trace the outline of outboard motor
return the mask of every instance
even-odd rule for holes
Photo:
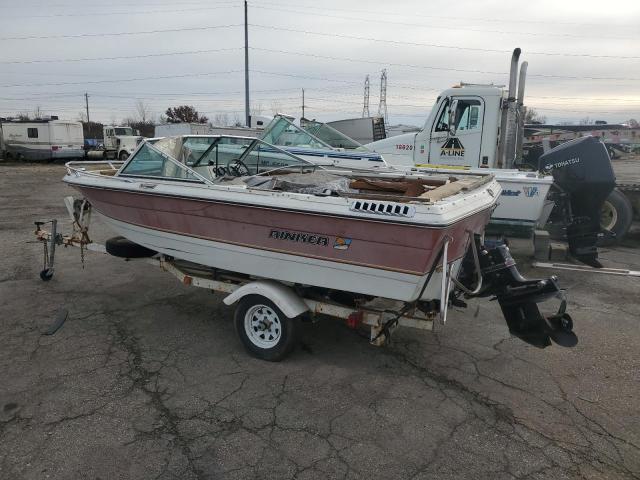
[[[539,157],[539,171],[553,175],[555,183],[568,198],[568,210],[565,216],[566,234],[571,254],[583,263],[596,267],[602,266],[597,259],[597,240],[601,233],[600,220],[600,212],[605,200],[615,187],[615,177],[606,146],[596,138],[588,136],[561,144]]]
[[[566,300],[564,291],[559,287],[556,277],[552,276],[546,279],[527,279],[520,274],[507,246],[503,244],[489,249],[479,244],[476,238],[476,248],[465,257],[460,275],[454,282],[458,288],[453,295],[464,293],[467,298],[492,296],[499,304],[511,334],[532,345],[541,348],[551,345],[551,340],[560,345],[570,347],[577,344],[577,336],[572,332],[573,326],[572,318],[566,313]],[[546,317],[541,314],[537,304],[552,298],[560,299],[560,306],[556,314]],[[474,273],[479,270],[481,274],[481,282],[475,290],[471,291]],[[457,299],[453,300],[461,306],[466,305]]]

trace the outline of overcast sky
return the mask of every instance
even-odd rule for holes
[[[575,121],[585,117],[612,122],[640,119],[640,1],[479,1],[475,0],[425,1],[330,0],[321,2],[284,0],[250,1],[249,24],[251,102],[256,113],[271,114],[275,111],[301,116],[301,88],[305,88],[306,117],[327,120],[362,115],[364,77],[371,75],[370,112],[377,113],[381,69],[386,68],[388,77],[387,102],[390,122],[422,125],[439,91],[459,82],[506,84],[511,49],[522,47],[522,59],[529,62],[526,103],[547,117],[548,122]],[[58,114],[60,118],[77,119],[84,108],[84,93],[88,92],[91,120],[115,122],[135,115],[135,103],[141,99],[156,118],[169,106],[189,104],[211,118],[221,112],[244,119],[244,61],[243,2],[235,0],[199,1],[154,0],[99,2],[95,0],[0,0],[0,116],[33,111],[38,105],[44,114]]]

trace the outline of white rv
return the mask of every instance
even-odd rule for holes
[[[3,158],[8,159],[43,160],[54,160],[60,158],[84,158],[84,140],[82,123],[78,122],[59,120],[55,116],[48,119],[26,121],[11,119],[0,119],[0,150]]]

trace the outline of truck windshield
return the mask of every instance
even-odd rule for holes
[[[132,136],[134,135],[133,130],[131,127],[119,127],[115,128],[115,135],[128,136]]]

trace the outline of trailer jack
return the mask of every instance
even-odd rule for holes
[[[482,288],[475,292],[470,292],[464,285],[465,280],[463,276],[460,289],[467,292],[467,297],[494,297],[490,300],[497,300],[499,304],[511,334],[536,347],[543,348],[551,345],[551,340],[560,345],[569,347],[577,345],[577,338],[573,332],[573,322],[566,310],[566,301],[565,292],[560,288],[556,277],[552,276],[546,279],[526,279],[519,272],[507,246],[501,245],[489,250],[480,247],[476,257],[476,248],[472,249],[482,276]],[[560,305],[556,314],[545,318],[540,312],[537,304],[553,298],[560,299]]]

